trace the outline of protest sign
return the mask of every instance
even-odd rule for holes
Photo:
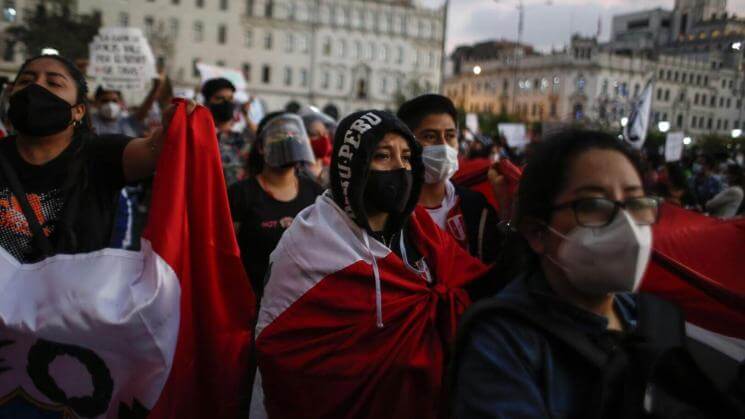
[[[525,124],[513,123],[506,123],[504,124],[499,124],[498,129],[501,136],[505,137],[508,145],[513,148],[524,148],[529,142],[526,133],[526,128]]]
[[[90,56],[87,74],[94,79],[96,83],[107,89],[124,91],[137,90],[144,90],[152,79],[157,77],[156,64],[152,51],[145,37],[139,28],[126,28],[102,27],[89,46]]]
[[[683,132],[669,132],[666,137],[665,149],[664,151],[666,162],[672,162],[679,161],[682,157],[685,136]]]
[[[472,113],[468,113],[467,115],[466,113],[466,126],[469,131],[474,134],[479,132],[479,125],[478,118],[477,114]]]

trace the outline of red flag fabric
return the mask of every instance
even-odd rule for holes
[[[427,264],[418,273],[387,247],[364,233],[328,196],[320,196],[316,203],[299,214],[272,255],[272,266],[257,326],[257,358],[263,387],[265,411],[252,416],[276,419],[305,418],[411,418],[434,419],[444,414],[442,383],[447,351],[460,315],[471,301],[462,286],[485,274],[487,267],[465,252],[448,234],[437,227],[423,208],[417,208],[410,220],[410,235]],[[376,298],[380,299],[381,324],[376,319]],[[375,276],[380,278],[380,294],[376,293]]]
[[[250,393],[249,362],[255,311],[255,299],[241,261],[232,223],[213,121],[207,108],[198,107],[188,116],[185,101],[176,101],[176,110],[167,132],[153,186],[153,197],[147,228],[143,236],[152,242],[153,248],[177,274],[181,289],[181,308],[179,332],[171,373],[150,418],[236,418],[241,408],[247,407]]]

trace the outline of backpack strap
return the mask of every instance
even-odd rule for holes
[[[0,169],[7,181],[12,194],[15,196],[19,203],[32,235],[32,239],[38,251],[41,251],[43,258],[53,254],[53,248],[50,241],[44,234],[41,226],[28,200],[24,189],[13,167],[4,155],[0,152]]]

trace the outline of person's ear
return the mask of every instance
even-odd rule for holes
[[[86,105],[81,103],[72,107],[72,116],[73,120],[77,123],[81,122],[86,113],[87,109]]]
[[[537,254],[541,255],[545,253],[546,249],[547,230],[543,222],[529,217],[523,220],[519,228],[532,250]]]

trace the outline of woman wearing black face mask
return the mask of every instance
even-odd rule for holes
[[[148,138],[133,139],[121,136],[96,136],[91,132],[86,96],[88,92],[85,78],[73,64],[60,56],[40,56],[29,60],[22,66],[16,78],[10,98],[8,115],[13,129],[17,134],[0,143],[0,248],[22,262],[35,261],[57,253],[74,253],[90,251],[106,247],[110,240],[114,212],[119,190],[126,184],[152,175],[160,152],[161,130]]]
[[[254,389],[254,405],[265,407],[270,418],[332,417],[337,418],[436,418],[445,416],[442,394],[442,381],[448,345],[460,313],[470,301],[463,287],[485,274],[487,268],[470,255],[434,223],[424,208],[416,208],[424,175],[420,147],[405,124],[388,112],[372,110],[352,114],[341,121],[336,131],[330,171],[331,189],[298,215],[271,256],[268,277],[257,326],[257,358],[261,377]]]
[[[297,174],[295,166],[301,163],[311,162],[314,158],[310,143],[301,120],[297,115],[279,112],[267,115],[260,123],[257,138],[250,155],[252,176],[231,186],[228,191],[231,209],[238,236],[238,240],[244,264],[258,299],[262,296],[265,276],[269,262],[269,257],[283,233],[290,225],[297,214],[306,207],[312,204],[323,189],[311,179]]]

